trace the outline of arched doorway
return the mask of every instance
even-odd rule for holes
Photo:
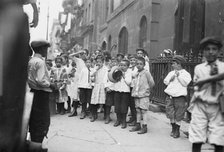
[[[120,53],[126,54],[128,51],[128,32],[126,27],[123,27],[120,32],[119,35],[118,51]]]
[[[140,25],[139,38],[139,47],[145,48],[146,47],[147,39],[147,21],[146,16],[143,16],[140,21]]]
[[[101,49],[104,50],[106,50],[106,42],[104,40],[101,46]]]

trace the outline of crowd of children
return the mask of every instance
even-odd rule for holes
[[[120,125],[123,129],[127,127],[127,122],[130,123],[130,126],[135,126],[129,131],[140,131],[137,133],[142,134],[147,132],[147,127],[146,120],[147,122],[146,114],[149,104],[149,97],[151,89],[154,85],[154,81],[149,71],[149,64],[144,49],[136,49],[136,55],[125,56],[119,52],[116,57],[111,57],[110,53],[97,50],[94,55],[90,55],[88,50],[85,49],[72,54],[66,54],[62,53],[61,55],[56,57],[54,61],[46,60],[48,70],[52,82],[57,84],[57,88],[52,93],[53,98],[52,99],[56,104],[56,113],[63,115],[67,112],[71,112],[68,117],[77,116],[77,109],[80,104],[81,106],[80,120],[89,115],[91,119],[89,121],[94,122],[98,117],[98,112],[104,111],[105,125],[111,122],[110,114],[111,112],[111,107],[114,106],[114,111],[116,114],[116,121],[114,124],[114,128]],[[121,74],[116,81],[111,81],[108,76],[113,69],[119,70]],[[131,118],[127,121],[127,116],[129,107],[131,112]],[[139,124],[142,123],[142,126]]]
[[[133,127],[130,132],[138,131],[138,135],[147,133],[147,112],[149,108],[150,101],[149,97],[152,89],[155,84],[152,76],[150,72],[148,59],[146,55],[145,50],[140,48],[136,50],[136,55],[125,56],[119,52],[116,57],[111,57],[110,53],[97,50],[94,55],[90,55],[88,50],[85,49],[72,54],[62,54],[54,59],[54,65],[50,60],[46,60],[47,69],[50,75],[51,82],[56,84],[57,88],[53,90],[52,95],[56,105],[56,111],[61,114],[65,114],[66,110],[72,113],[68,117],[77,116],[77,107],[81,104],[81,108],[80,119],[85,119],[89,114],[91,123],[98,119],[98,114],[103,108],[104,114],[105,124],[111,123],[110,113],[113,105],[116,116],[114,127],[121,125],[122,129],[126,128],[128,123]],[[186,61],[184,57],[180,55],[173,56],[172,69],[164,79],[164,84],[168,86],[163,91],[167,94],[166,103],[166,112],[167,116],[170,120],[172,130],[170,135],[174,138],[179,138],[181,122],[187,109],[192,113],[192,117],[189,129],[189,139],[192,143],[192,152],[200,152],[202,144],[208,141],[215,147],[215,152],[222,152],[224,144],[224,92],[224,63],[217,59],[220,50],[222,46],[222,42],[212,37],[207,37],[201,41],[200,46],[204,54],[205,61],[195,67],[194,76],[194,81],[195,89],[189,108],[187,102],[188,86],[192,79],[190,73],[185,70],[183,65]],[[127,115],[130,108],[131,117],[127,122]],[[110,79],[111,72],[116,78]],[[115,75],[115,70],[119,71]],[[71,112],[71,106],[73,107]]]

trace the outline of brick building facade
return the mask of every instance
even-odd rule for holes
[[[136,48],[141,47],[145,48],[150,58],[154,58],[160,55],[164,49],[169,49],[181,52],[191,51],[198,53],[198,46],[199,42],[204,36],[213,35],[217,35],[223,38],[223,32],[224,14],[222,10],[224,2],[217,0],[83,0],[84,13],[83,18],[83,31],[82,35],[84,39],[83,47],[92,51],[98,48],[111,51],[112,55],[114,55],[119,52],[126,54],[134,54]]]

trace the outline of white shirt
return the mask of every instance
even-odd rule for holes
[[[190,73],[189,73],[184,69],[180,70],[179,69],[179,74],[178,78],[175,74],[175,71],[174,70],[168,73],[168,74],[164,80],[164,84],[168,85],[167,86],[167,87],[164,91],[164,92],[173,97],[186,96],[187,94],[187,87],[188,85],[191,81],[192,80],[191,77]],[[175,77],[173,81],[171,83],[170,80],[174,74],[175,76]]]
[[[132,79],[132,74],[130,70],[128,70],[122,75],[124,75],[124,79],[122,76],[121,80],[114,84],[114,90],[120,92],[130,92],[130,87]]]
[[[91,74],[92,74],[90,70],[86,67],[84,67],[81,71],[79,75],[78,86],[78,88],[86,88],[91,89],[92,88],[91,79]]]

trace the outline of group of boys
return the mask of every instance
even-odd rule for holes
[[[134,127],[129,131],[139,131],[138,134],[143,134],[147,132],[146,113],[148,109],[150,92],[154,84],[154,82],[148,68],[145,69],[146,63],[144,56],[138,54],[144,53],[144,49],[137,49],[137,57],[131,55],[127,61],[122,54],[118,54],[118,60],[113,58],[112,58],[108,65],[104,60],[104,57],[100,56],[96,57],[96,66],[94,72],[90,71],[91,64],[91,60],[87,58],[88,52],[87,50],[81,51],[74,54],[70,55],[76,64],[76,73],[84,73],[82,77],[82,87],[79,85],[80,95],[80,100],[83,106],[82,111],[83,115],[80,117],[85,118],[86,114],[86,110],[87,102],[91,107],[93,99],[91,93],[94,86],[94,81],[98,77],[102,84],[104,82],[103,88],[100,92],[100,95],[105,95],[104,99],[105,115],[105,122],[107,125],[110,121],[110,108],[114,105],[117,118],[114,126],[116,127],[121,124],[122,128],[126,128],[126,117],[129,105],[132,116],[130,122],[134,122]],[[224,63],[217,59],[219,52],[222,47],[222,42],[213,37],[205,37],[200,43],[200,47],[204,52],[205,62],[200,64],[195,67],[194,76],[194,80],[195,90],[190,105],[189,110],[192,114],[189,130],[189,139],[192,143],[192,152],[200,152],[202,144],[208,142],[215,146],[215,152],[223,152],[224,140],[224,103],[223,99],[224,85]],[[187,87],[191,81],[191,76],[187,71],[183,69],[183,65],[186,61],[183,56],[175,55],[172,64],[173,70],[169,72],[163,82],[168,86],[164,91],[167,95],[167,103],[166,110],[167,116],[170,120],[172,128],[171,136],[177,139],[180,135],[180,123],[186,110],[186,103]],[[47,126],[41,128],[36,126],[35,117],[38,117],[39,105],[41,107],[43,103],[38,100],[47,100],[47,96],[46,92],[50,92],[50,88],[53,90],[59,87],[53,83],[52,84],[43,67],[41,73],[32,73],[32,62],[42,62],[38,65],[44,67],[41,58],[44,54],[42,49],[36,46],[34,58],[30,59],[29,85],[34,93],[34,105],[31,114],[32,121],[30,123],[31,139],[37,140],[42,142],[43,137],[47,134],[49,123],[48,119],[44,118],[42,120],[38,119],[38,121],[44,121]],[[107,74],[104,74],[105,79],[101,81],[100,73],[99,70],[107,66],[107,72],[117,65],[122,74],[119,80],[115,82],[109,82]],[[94,122],[97,118],[97,116],[93,116],[94,112],[92,110],[92,116],[91,121]],[[34,78],[38,76],[40,85],[35,84],[38,79]],[[63,89],[64,85],[60,85],[59,88]],[[44,43],[46,48],[49,45]],[[42,130],[35,130],[36,127]],[[79,57],[75,57],[75,55],[79,55]],[[103,63],[106,63],[103,65],[99,65]],[[59,95],[63,94],[61,91]],[[121,58],[119,61],[119,55]],[[101,72],[102,74],[106,72]]]
[[[224,100],[223,96],[224,90],[224,63],[218,59],[219,54],[222,47],[222,42],[216,37],[207,37],[202,39],[200,43],[200,48],[203,52],[204,57],[205,61],[195,67],[193,80],[194,84],[194,93],[191,99],[190,104],[187,111],[191,112],[191,118],[189,130],[189,139],[192,144],[192,152],[200,152],[202,144],[208,142],[214,146],[215,152],[223,152],[224,148]],[[183,69],[183,64],[187,61],[181,56],[177,55],[173,57],[173,65],[172,63],[173,70],[169,72],[163,82],[168,86],[164,91],[167,95],[166,113],[171,122],[172,130],[170,135],[174,138],[178,138],[180,135],[180,130],[179,132],[181,121],[187,108],[186,96],[187,94],[187,87],[191,80],[191,75],[187,71]]]

